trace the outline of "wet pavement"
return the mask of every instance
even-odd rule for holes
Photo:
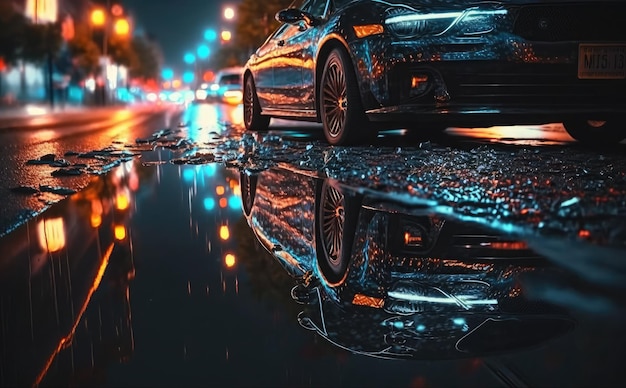
[[[561,141],[535,145],[475,143],[458,138],[406,143],[393,138],[381,140],[381,147],[351,149],[326,146],[304,126],[295,131],[243,134],[238,109],[228,110],[230,117],[203,105],[181,117],[181,124],[155,131],[152,137],[114,146],[131,154],[102,174],[93,174],[89,185],[16,228],[0,240],[1,385],[172,386],[208,385],[231,386],[613,386],[621,384],[621,357],[613,355],[625,344],[624,267],[626,183],[623,148],[590,151]],[[335,239],[324,208],[346,220],[343,237]]]

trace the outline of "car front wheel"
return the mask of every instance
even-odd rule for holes
[[[321,119],[326,140],[332,145],[346,145],[371,141],[376,134],[365,116],[361,102],[358,84],[347,53],[341,49],[335,49],[330,52],[325,64],[321,79],[320,100]]]
[[[244,85],[243,107],[244,123],[247,130],[263,131],[268,129],[270,120],[270,116],[265,116],[261,114],[261,110],[254,82],[251,76],[247,76]]]
[[[565,129],[569,135],[577,141],[592,145],[609,145],[618,143],[626,138],[626,124],[617,120],[608,121],[600,120],[580,120],[568,120],[563,122]]]

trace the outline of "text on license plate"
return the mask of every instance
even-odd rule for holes
[[[578,75],[578,79],[622,79],[626,78],[626,45],[585,44],[579,44]]]

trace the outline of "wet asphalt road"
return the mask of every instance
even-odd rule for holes
[[[626,153],[623,146],[592,151],[572,142],[558,126],[480,130],[468,135],[466,130],[450,129],[444,138],[408,140],[396,133],[383,133],[378,147],[340,148],[323,144],[317,126],[275,122],[281,130],[243,135],[239,107],[196,105],[182,115],[168,114],[91,139],[60,136],[50,147],[44,139],[28,142],[29,148],[6,147],[12,162],[30,172],[15,173],[8,187],[46,184],[78,191],[72,195],[4,191],[30,211],[48,209],[2,238],[1,285],[2,384],[134,386],[209,385],[234,386],[614,386],[621,380],[620,359],[611,355],[626,342],[622,328],[626,310],[622,300],[625,269],[620,260],[626,245]],[[495,356],[466,354],[459,358],[397,361],[350,354],[337,336],[332,343],[298,325],[296,317],[302,308],[288,296],[295,281],[260,245],[242,212],[241,172],[254,175],[278,168],[301,183],[312,176],[345,185],[359,193],[380,195],[404,208],[425,209],[464,224],[485,226],[496,232],[524,240],[548,259],[503,273],[533,272],[546,265],[564,270],[569,276],[534,276],[524,281],[523,293],[563,308],[576,324],[575,329],[552,333],[530,349],[515,349],[514,340],[504,341],[502,354]],[[108,148],[91,174],[52,177],[49,164],[21,164],[50,152],[60,157],[70,150],[84,152]],[[338,312],[329,314],[327,326],[367,329],[364,315],[343,316]],[[303,184],[275,185],[281,196],[300,198]],[[292,236],[296,230],[282,229],[276,222],[280,236]],[[302,221],[312,217],[303,208],[296,214]],[[291,214],[283,202],[277,214]],[[41,243],[42,227],[49,239]],[[362,336],[360,346],[372,339]]]

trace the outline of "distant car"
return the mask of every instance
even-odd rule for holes
[[[231,104],[238,104],[242,102],[243,93],[242,90],[242,79],[243,67],[230,67],[219,70],[216,75],[214,82],[209,87],[207,91],[207,99],[209,100],[223,102]]]
[[[289,8],[277,12],[276,19],[282,23],[252,55],[244,68],[244,122],[248,130],[266,130],[272,117],[321,122],[326,140],[333,145],[360,143],[373,140],[379,129],[400,128],[427,133],[441,131],[450,126],[480,127],[498,125],[562,123],[572,137],[582,142],[615,143],[626,139],[626,15],[623,1],[502,0],[498,1],[370,0],[296,0]]]

